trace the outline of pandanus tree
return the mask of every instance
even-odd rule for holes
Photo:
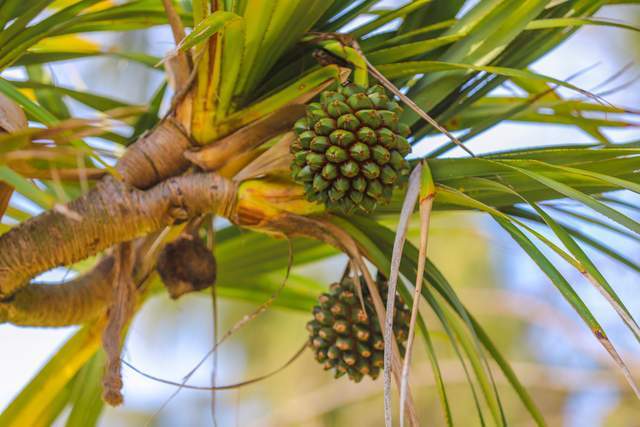
[[[25,69],[26,80],[0,79],[0,213],[8,219],[0,227],[0,322],[45,327],[83,325],[0,416],[0,425],[49,425],[70,405],[70,420],[92,426],[100,413],[99,394],[110,405],[122,403],[121,344],[131,320],[151,295],[166,291],[174,298],[212,286],[233,297],[266,302],[235,329],[272,306],[310,311],[308,346],[325,368],[358,381],[365,375],[384,377],[385,421],[419,425],[417,406],[409,387],[409,363],[416,333],[427,346],[445,423],[454,426],[449,398],[427,325],[417,308],[421,305],[438,319],[462,363],[470,362],[468,374],[481,420],[499,425],[509,424],[491,373],[500,370],[536,424],[545,425],[544,417],[490,337],[426,254],[431,211],[478,211],[495,220],[532,259],[577,312],[638,394],[634,379],[598,321],[547,254],[556,253],[603,295],[638,340],[640,327],[584,249],[586,245],[639,272],[637,261],[580,230],[579,221],[609,224],[595,217],[577,215],[569,222],[553,206],[569,198],[606,217],[638,240],[640,226],[609,193],[624,190],[640,193],[638,143],[610,141],[600,129],[626,126],[629,113],[570,83],[533,72],[528,67],[585,25],[629,26],[593,17],[606,2],[601,0],[416,0],[388,9],[376,9],[377,0],[241,0],[23,1],[3,0],[0,5],[0,70]],[[48,77],[46,64],[108,54],[164,72],[167,78],[144,109],[84,90],[58,86]],[[478,156],[464,145],[474,137],[506,120],[562,124],[580,129],[595,142],[513,150]],[[162,59],[138,52],[104,51],[83,41],[85,33],[125,31],[169,24],[176,46]],[[265,273],[334,256],[338,251],[349,256],[342,280],[328,288],[308,280],[307,290],[274,282]],[[52,268],[83,262],[78,275],[58,285],[33,279]],[[99,113],[94,119],[72,118],[67,103],[70,98]],[[406,240],[407,225],[414,212],[421,229],[418,247]],[[493,91],[509,80],[520,95],[498,96]],[[394,415],[391,404],[395,389],[403,410]],[[570,89],[578,96],[564,100],[557,88]],[[419,144],[428,147],[426,155],[409,154]],[[436,145],[429,136],[444,134],[448,142]],[[87,404],[96,409],[88,419],[80,415]],[[68,392],[73,386],[88,391],[72,398]],[[39,206],[41,213],[30,215],[27,202]],[[461,147],[463,156],[447,156]]]

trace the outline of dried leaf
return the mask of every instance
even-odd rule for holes
[[[25,113],[17,104],[1,93],[0,94],[0,132],[12,133],[27,127],[28,125]]]
[[[238,182],[268,174],[276,174],[280,173],[289,174],[290,166],[292,159],[289,148],[291,143],[296,137],[293,132],[289,132],[281,138],[281,140],[244,168],[234,177],[234,181]]]
[[[214,171],[224,166],[230,157],[239,155],[255,148],[279,134],[290,130],[296,120],[304,115],[306,107],[300,104],[292,104],[284,107],[264,118],[248,125],[228,136],[197,151],[189,151],[184,154],[186,158],[201,168],[208,171]]]
[[[13,192],[13,187],[1,181],[0,182],[0,219],[1,219],[9,204],[10,199]]]
[[[420,221],[421,225],[420,230],[420,239],[418,265],[415,286],[409,332],[402,372],[402,380],[400,388],[400,408],[404,407],[409,381],[409,371],[411,360],[412,351],[415,335],[415,328],[419,311],[419,304],[421,300],[421,293],[427,254],[427,246],[430,218],[435,192],[435,185],[428,164],[426,161],[421,162],[422,170],[421,182],[419,199]],[[404,427],[404,411],[400,411],[400,426]]]
[[[409,183],[405,198],[400,215],[397,227],[391,262],[391,267],[389,279],[385,322],[384,327],[384,341],[385,345],[384,354],[384,369],[383,373],[384,381],[384,391],[385,423],[387,427],[392,427],[391,388],[392,355],[393,333],[393,317],[396,291],[403,248],[405,243],[409,220],[412,214],[419,195],[422,171],[422,165],[418,164],[412,172],[409,178]]]
[[[18,105],[1,93],[0,94],[0,133],[12,133],[27,128],[28,125],[25,113]],[[9,204],[10,199],[13,193],[13,187],[7,183],[0,181],[0,219],[1,219]]]

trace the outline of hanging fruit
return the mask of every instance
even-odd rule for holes
[[[347,276],[341,282],[330,285],[330,292],[321,294],[318,300],[319,304],[313,308],[314,319],[307,323],[307,328],[310,334],[309,343],[314,352],[316,360],[324,365],[325,370],[335,370],[335,377],[337,378],[347,374],[349,378],[359,383],[366,374],[376,380],[383,366],[384,344],[383,336],[370,294],[364,279],[360,279],[364,302],[365,311],[363,311],[353,280]],[[405,353],[403,343],[407,340],[411,313],[400,296],[396,295],[393,331],[399,345],[401,353]],[[379,275],[376,281],[379,293],[386,305],[387,282]]]
[[[374,85],[366,89],[352,83],[338,87],[337,91],[326,91],[321,94],[320,101],[308,105],[306,117],[299,119],[293,126],[298,138],[291,144],[291,151],[294,156],[291,168],[294,180],[304,185],[307,199],[323,203],[329,208],[349,213],[357,209],[369,214],[379,204],[387,204],[391,199],[393,190],[398,185],[401,178],[409,173],[409,165],[405,158],[412,150],[407,138],[410,132],[409,127],[399,121],[399,114],[402,110],[398,103],[389,97],[382,86]]]

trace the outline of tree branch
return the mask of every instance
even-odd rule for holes
[[[146,191],[136,190],[110,177],[106,177],[88,194],[65,206],[65,210],[48,212],[27,221],[0,237],[0,289],[5,297],[0,304],[0,321],[27,326],[62,326],[83,323],[104,312],[110,303],[113,278],[113,261],[110,254],[98,262],[92,271],[60,285],[26,284],[31,277],[56,266],[69,264],[85,258],[117,243],[130,240],[173,223],[177,220],[185,220],[209,212],[224,216],[238,225],[279,234],[297,234],[313,237],[313,231],[289,221],[289,211],[315,215],[323,211],[319,206],[306,202],[301,188],[277,181],[263,180],[246,182],[238,192],[235,185],[214,173],[202,173],[170,179]],[[161,246],[155,244],[159,234],[153,233],[138,241],[136,283],[153,269]]]
[[[193,145],[185,133],[173,119],[169,118],[164,120],[129,147],[117,164],[116,168],[122,177],[123,181],[139,189],[147,189],[168,178],[186,171],[191,163],[182,154]]]
[[[102,258],[92,270],[69,281],[61,284],[40,284],[32,283],[21,289],[4,302],[0,302],[0,323],[8,322],[20,326],[36,326],[59,327],[85,323],[103,313],[111,299],[111,288],[113,280],[113,256],[109,256]]]
[[[169,225],[206,213],[214,213],[228,216],[235,205],[236,189],[232,183],[212,172],[171,178],[146,191],[137,190],[111,177],[106,177],[89,193],[66,205],[66,209],[46,212],[22,223],[0,237],[0,299],[6,299],[25,286],[31,278],[54,267],[68,265],[100,252],[117,243],[129,241]]]

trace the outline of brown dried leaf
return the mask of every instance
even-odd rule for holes
[[[27,127],[28,125],[26,117],[23,110],[18,105],[2,94],[0,92],[0,133],[10,133],[18,131]],[[1,219],[9,204],[10,199],[13,192],[13,187],[6,183],[0,181],[0,219]]]
[[[197,151],[189,151],[184,154],[186,158],[201,168],[208,171],[214,171],[224,166],[231,157],[244,153],[253,149],[279,134],[290,130],[296,120],[304,115],[306,107],[300,104],[291,104],[280,109],[268,116],[244,127],[232,134],[216,142],[206,146]]]
[[[384,339],[385,343],[384,356],[384,369],[383,373],[384,381],[384,394],[385,422],[387,426],[392,427],[391,400],[391,374],[392,370],[400,369],[393,373],[399,376],[403,366],[398,367],[392,364],[393,322],[393,317],[395,302],[395,298],[401,260],[409,222],[419,195],[422,170],[422,165],[419,163],[414,169],[409,178],[409,183],[399,220],[392,254],[390,274],[388,285],[388,291],[385,322],[384,323]],[[398,385],[401,386],[401,381],[398,381]]]
[[[0,181],[0,219],[1,219],[9,204],[10,199],[13,192],[13,187],[4,182]]]
[[[290,151],[290,144],[296,138],[294,132],[287,132],[278,142],[249,164],[236,175],[233,180],[239,182],[249,179],[270,174],[283,174],[288,175],[292,158]]]
[[[4,95],[0,93],[0,131],[8,133],[15,132],[27,127],[28,123],[24,111],[14,102]]]

